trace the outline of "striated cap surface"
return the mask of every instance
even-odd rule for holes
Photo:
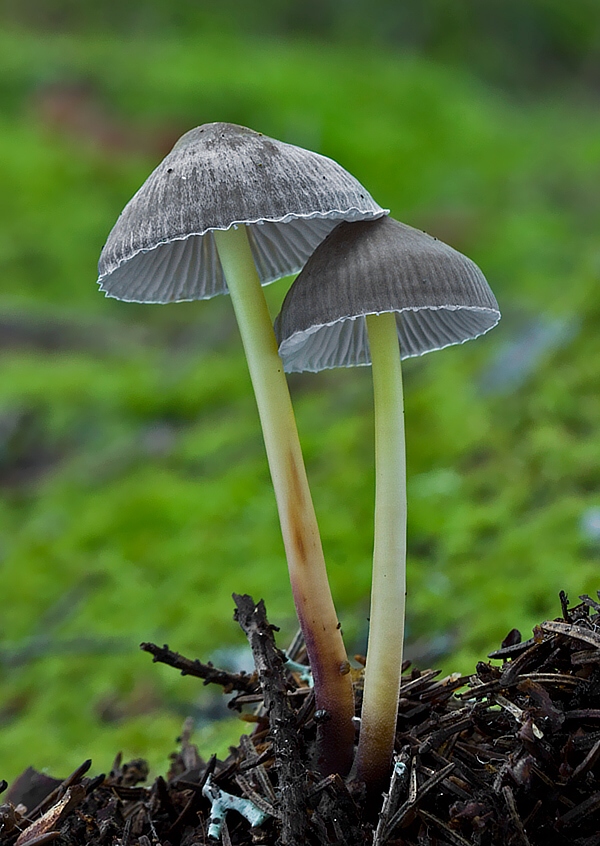
[[[246,223],[254,258],[263,284],[300,270],[311,253],[340,220],[365,220],[387,214],[352,175],[331,159],[233,124],[211,123],[186,132],[125,207],[108,238],[99,260],[99,285],[107,295],[136,302],[166,302],[207,298],[227,290],[211,231]]]
[[[335,367],[371,364],[365,318],[367,314],[395,312],[402,357],[416,356],[475,338],[495,326],[500,318],[498,304],[483,274],[474,262],[436,238],[390,218],[384,217],[374,221],[340,224],[315,251],[289,290],[275,324],[279,350],[287,372],[314,371]]]

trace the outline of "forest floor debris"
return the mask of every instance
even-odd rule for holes
[[[371,844],[375,846],[595,846],[600,845],[600,634],[600,603],[587,595],[573,608],[561,594],[562,617],[541,623],[526,642],[515,629],[469,678],[454,674],[441,679],[435,670],[404,669],[390,786],[377,810],[366,806],[364,785],[334,775],[321,779],[312,766],[317,724],[312,687],[287,659],[302,663],[301,643],[287,656],[278,649],[263,603],[237,595],[235,616],[250,641],[256,665],[255,673],[231,673],[152,644],[141,644],[154,658],[233,694],[228,707],[240,711],[253,728],[224,760],[202,758],[191,739],[191,724],[186,724],[167,775],[144,787],[149,767],[141,760],[124,763],[118,755],[109,774],[88,778],[89,760],[62,782],[29,768],[10,786],[0,781],[4,802],[0,807],[0,846],[38,846],[53,842],[61,846],[186,846],[220,841],[224,846],[326,844]],[[361,670],[355,670],[357,716],[361,705]]]

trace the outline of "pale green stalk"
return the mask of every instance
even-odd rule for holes
[[[364,691],[357,762],[358,775],[372,788],[378,788],[388,774],[393,750],[398,707],[404,631],[406,578],[406,475],[403,395],[400,350],[394,313],[366,316],[371,355],[374,397],[376,477],[373,570],[368,647],[364,681]]]
[[[279,515],[294,599],[314,679],[316,707],[328,711],[330,719],[320,724],[320,767],[324,774],[335,772],[345,775],[351,766],[354,740],[354,701],[349,667],[329,586],[317,522],[308,483],[287,383],[268,309],[248,241],[246,227],[241,225],[226,231],[215,231],[214,236],[240,330],[256,398]]]

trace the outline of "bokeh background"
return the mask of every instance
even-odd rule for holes
[[[430,232],[472,257],[484,270],[504,311],[500,326],[480,340],[405,363],[409,483],[408,651],[418,665],[468,673],[515,626],[528,638],[535,623],[558,614],[561,588],[573,599],[600,588],[600,6],[596,0],[368,0],[266,0],[262,2],[173,0],[3,0],[0,20],[0,775],[10,779],[30,763],[62,776],[90,756],[96,773],[107,769],[116,753],[148,758],[155,772],[164,772],[184,717],[193,716],[202,753],[222,750],[244,730],[197,682],[151,662],[137,647],[145,639],[230,666],[246,660],[244,640],[232,621],[232,591],[264,597],[283,646],[296,630],[284,557],[251,389],[228,300],[146,307],[108,300],[97,292],[95,262],[121,207],[184,131],[203,122],[229,120],[331,156],[352,172],[395,217]],[[370,371],[362,368],[290,379],[337,606],[351,653],[365,649],[372,537],[373,457]],[[289,278],[267,289],[274,315],[289,284]]]

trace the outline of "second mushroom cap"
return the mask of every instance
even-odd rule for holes
[[[276,331],[286,372],[315,371],[334,367],[370,364],[370,355],[364,317],[368,314],[395,312],[402,357],[414,356],[472,339],[490,330],[501,319],[498,304],[484,276],[474,262],[436,238],[386,216],[372,221],[339,224],[313,254],[288,292],[276,322]]]

